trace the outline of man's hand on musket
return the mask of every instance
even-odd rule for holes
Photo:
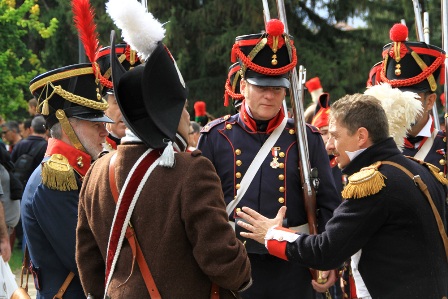
[[[332,270],[328,271],[322,271],[322,278],[327,280],[326,282],[322,284],[313,279],[312,281],[312,285],[315,291],[319,292],[320,293],[326,293],[328,289],[336,283],[338,277],[337,276],[337,270]]]
[[[238,221],[236,224],[247,230],[251,233],[245,232],[241,232],[240,235],[246,238],[252,239],[262,244],[265,244],[265,236],[268,230],[274,226],[281,226],[286,213],[286,207],[284,206],[279,209],[276,217],[274,219],[270,219],[265,217],[259,213],[252,209],[247,207],[243,207],[241,211],[237,212],[238,217],[243,218],[246,222],[242,221]]]

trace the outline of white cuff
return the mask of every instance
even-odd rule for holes
[[[291,243],[296,241],[297,239],[300,235],[295,233],[290,232],[276,229],[279,226],[275,226],[271,227],[267,232],[264,238],[265,240],[265,246],[267,249],[267,244],[268,240],[286,241]]]

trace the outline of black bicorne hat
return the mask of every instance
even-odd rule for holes
[[[125,119],[131,130],[147,145],[152,148],[164,148],[169,141],[175,141],[177,129],[187,97],[187,89],[175,62],[171,54],[162,42],[158,42],[157,46],[145,63],[127,71],[118,60],[115,50],[115,35],[112,30],[111,37],[111,48],[112,52],[111,59],[112,75],[115,93],[116,98]]]
[[[379,81],[389,83],[392,87],[396,87],[404,91],[410,91],[420,93],[429,91],[434,92],[437,88],[437,81],[444,65],[445,56],[445,52],[438,47],[421,42],[412,42],[406,41],[408,30],[406,26],[402,24],[395,24],[390,31],[390,36],[393,42],[388,44],[383,47],[383,57],[382,68],[380,74],[381,77]],[[439,79],[444,80],[444,78]]]
[[[288,35],[284,32],[284,26],[282,22],[276,19],[271,19],[266,26],[266,33],[245,35],[236,37],[235,43],[232,49],[232,63],[238,60],[241,66],[242,76],[248,82],[255,85],[262,86],[282,87],[289,88],[290,84],[289,79],[289,72],[297,65],[297,57],[296,50],[293,44],[292,37]]]
[[[111,47],[107,46],[100,49],[98,55],[98,57],[96,61],[99,66],[102,77],[107,81],[102,81],[103,86],[102,95],[104,96],[108,93],[113,93],[112,72],[110,65],[110,60]],[[123,66],[126,71],[131,69],[136,66],[141,64],[141,63],[136,51],[131,49],[127,43],[121,43],[116,45],[115,46],[115,52],[119,61]]]
[[[239,62],[232,64],[229,68],[228,77],[226,81],[224,99],[224,106],[228,106],[229,102],[229,97],[232,99],[234,108],[238,110],[242,103],[244,99],[244,95],[240,94],[240,87],[241,75],[240,70],[241,68]]]
[[[64,67],[49,71],[36,77],[30,81],[30,91],[37,100],[39,104],[38,109],[46,120],[47,127],[50,128],[59,121],[56,116],[56,110],[63,110],[67,118],[74,117],[80,119],[96,122],[114,122],[104,115],[104,112],[108,107],[107,103],[101,98],[99,91],[100,87],[93,72],[92,64],[88,63],[65,66]]]

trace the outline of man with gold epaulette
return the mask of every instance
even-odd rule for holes
[[[92,68],[92,64],[87,63],[64,67],[39,75],[30,82],[30,90],[39,102],[40,112],[45,117],[47,126],[51,134],[43,163],[32,174],[25,189],[21,205],[23,227],[35,275],[36,288],[38,292],[38,298],[53,298],[70,272],[75,274],[64,294],[64,298],[83,298],[84,294],[77,273],[75,258],[75,234],[78,211],[78,198],[83,178],[86,174],[92,162],[103,150],[102,146],[108,133],[104,125],[111,120],[103,114],[108,105],[101,97]]]
[[[237,217],[236,212],[243,206],[251,207],[267,217],[274,217],[281,206],[288,206],[288,211],[284,226],[293,227],[298,230],[307,230],[307,221],[298,167],[299,163],[299,156],[294,127],[294,120],[286,118],[282,104],[290,84],[288,77],[291,70],[296,66],[297,60],[296,50],[291,37],[284,33],[284,25],[279,20],[273,19],[267,24],[266,33],[246,35],[237,37],[232,50],[232,63],[239,62],[240,92],[244,97],[238,114],[223,117],[208,124],[203,128],[198,147],[213,163],[220,177],[229,219],[233,224]],[[243,298],[296,298],[309,299],[315,296],[312,277],[308,268],[270,256],[264,246],[243,237],[252,266],[253,286],[241,294]],[[326,222],[331,218],[333,211],[340,203],[329,165],[329,159],[319,132],[315,127],[307,126],[306,131],[311,167],[318,168],[320,183],[317,196],[318,222],[318,232],[324,231]],[[234,89],[239,79],[234,77],[230,74],[228,90],[239,93]],[[322,287],[324,292],[336,280],[333,276]],[[242,199],[232,208],[234,197]],[[248,167],[253,163],[262,162],[257,168]],[[241,195],[241,189],[248,191]]]
[[[448,239],[446,235],[447,226],[444,206],[447,180],[439,173],[434,165],[404,157],[396,145],[403,140],[411,121],[390,121],[402,118],[409,111],[415,111],[410,115],[414,118],[418,111],[405,104],[412,101],[419,103],[411,93],[403,94],[398,90],[389,89],[381,92],[386,101],[396,100],[394,96],[401,97],[403,109],[396,115],[397,107],[386,112],[378,98],[368,94],[348,95],[332,104],[329,127],[330,137],[326,149],[333,151],[339,166],[348,177],[348,184],[342,193],[344,200],[334,213],[333,218],[326,224],[326,231],[319,235],[298,234],[280,226],[286,209],[282,206],[275,219],[267,219],[251,209],[245,207],[237,214],[247,222],[237,222],[251,233],[240,233],[265,245],[270,254],[292,262],[320,269],[332,268],[351,257],[358,298],[382,298],[386,299],[405,298],[447,298],[448,292]]]
[[[432,115],[431,112],[434,104],[437,98],[436,90],[438,86],[439,77],[442,78],[445,55],[444,51],[438,47],[423,42],[407,41],[408,35],[408,28],[402,24],[395,24],[390,31],[390,35],[392,42],[384,46],[382,54],[383,59],[381,63],[377,63],[370,72],[367,85],[375,85],[381,83],[389,83],[392,87],[396,87],[403,91],[410,91],[418,94],[423,105],[423,112],[416,119],[405,139],[405,147],[403,151],[404,155],[411,156],[430,163],[438,167],[443,174],[447,173],[445,132],[436,130],[434,122],[439,120],[437,115]]]
[[[101,72],[95,60],[98,49],[89,49],[85,43],[86,53],[91,62],[67,66],[50,71],[35,77],[30,83],[30,91],[38,101],[39,112],[43,115],[51,135],[43,162],[32,174],[25,189],[21,204],[23,228],[31,260],[37,297],[41,299],[52,298],[57,294],[65,299],[86,298],[79,277],[75,257],[79,194],[83,180],[93,160],[97,159],[103,150],[103,144],[108,133],[104,124],[112,122],[103,112],[109,107],[107,103],[101,96]],[[85,3],[72,3],[75,12],[76,6]],[[78,19],[77,28],[82,21]]]

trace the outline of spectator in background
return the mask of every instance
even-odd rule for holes
[[[190,126],[188,140],[188,151],[192,151],[195,149],[196,149],[199,137],[200,137],[200,133],[201,127],[198,123],[194,121],[190,121]]]
[[[34,98],[33,98],[28,101],[28,111],[31,118],[36,117],[34,116],[38,115],[37,111],[38,101]]]
[[[19,126],[20,134],[24,140],[25,139],[31,134],[31,119],[27,119],[22,122],[19,122]]]
[[[319,77],[315,77],[308,80],[305,84],[305,85],[312,98],[312,102],[306,109],[304,113],[305,121],[307,123],[311,123],[317,103],[322,93],[323,95],[323,90]]]
[[[9,262],[11,255],[11,249],[9,237],[8,232],[8,230],[5,219],[5,213],[4,209],[3,204],[0,204],[0,252],[2,257],[5,262]]]
[[[38,115],[31,120],[30,134],[28,138],[24,139],[15,146],[11,154],[11,159],[15,166],[14,173],[20,180],[25,189],[27,182],[33,171],[37,168],[44,157],[47,146],[45,121],[44,116]],[[16,228],[16,237],[18,240],[18,244],[19,248],[22,248],[22,243],[23,231],[20,218],[19,220],[19,224]],[[31,166],[27,165],[24,165],[17,160],[24,154],[30,155],[34,158]]]
[[[10,153],[11,153],[15,145],[22,140],[22,136],[20,135],[20,131],[18,123],[15,121],[9,121],[7,122],[1,126],[2,130],[2,137],[7,144],[7,148]]]
[[[0,147],[0,200],[4,209],[6,225],[7,225],[9,236],[9,244],[13,247],[15,240],[15,228],[18,222],[20,213],[20,200],[12,200],[14,195],[14,199],[20,198],[21,194],[14,194],[12,197],[12,192],[14,192],[15,184],[18,181],[11,181],[12,172],[14,165],[10,158],[10,154],[4,147]],[[20,192],[23,190],[19,188]]]

